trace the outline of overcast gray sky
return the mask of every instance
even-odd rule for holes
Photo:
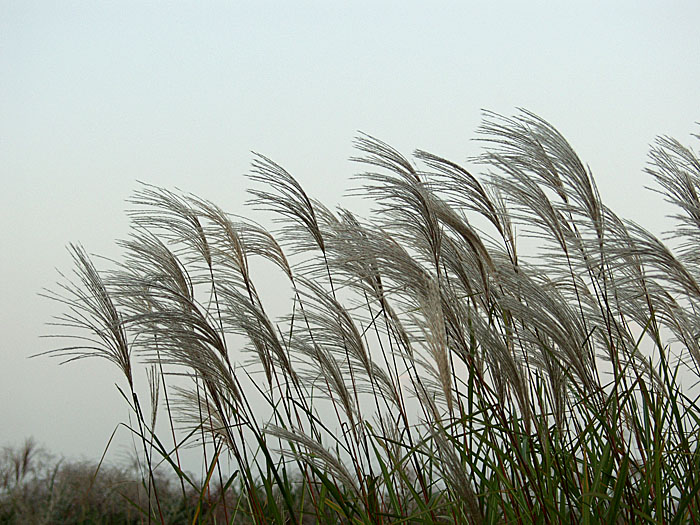
[[[0,0],[0,216],[2,227],[0,317],[0,445],[17,444],[30,435],[55,453],[98,458],[114,426],[126,416],[125,406],[113,384],[121,379],[108,363],[90,360],[59,368],[57,360],[26,358],[52,344],[39,338],[56,307],[36,294],[57,280],[56,269],[71,270],[66,244],[79,241],[91,252],[115,256],[114,240],[126,236],[125,200],[141,181],[197,193],[231,212],[241,213],[251,149],[260,151],[286,167],[315,196],[332,206],[352,184],[351,142],[358,129],[370,133],[408,153],[421,147],[460,162],[479,151],[473,137],[483,108],[511,115],[517,106],[528,108],[556,125],[593,170],[605,201],[620,213],[657,230],[664,212],[657,196],[642,188],[650,179],[642,173],[649,145],[657,134],[671,134],[688,144],[700,118],[700,1],[559,2],[453,2],[351,2],[249,2],[41,2]]]

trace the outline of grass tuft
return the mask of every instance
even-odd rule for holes
[[[408,158],[375,137],[359,135],[355,160],[364,170],[357,191],[376,206],[366,219],[344,209],[333,211],[311,197],[287,171],[266,157],[256,154],[251,173],[253,206],[273,214],[279,226],[273,233],[249,219],[228,215],[212,202],[144,184],[131,201],[132,235],[121,243],[125,256],[114,270],[99,272],[82,247],[72,247],[77,277],[47,295],[65,304],[67,313],[56,322],[72,342],[47,353],[69,360],[87,357],[108,358],[124,372],[124,396],[134,414],[142,491],[123,493],[123,509],[150,523],[632,523],[695,523],[700,521],[700,414],[697,403],[700,320],[700,162],[696,153],[672,138],[660,138],[652,147],[647,170],[663,197],[676,207],[678,226],[667,243],[604,205],[592,175],[564,138],[549,124],[528,111],[509,117],[487,113],[478,134],[484,149],[474,160],[481,174],[422,150]],[[33,501],[29,496],[7,498],[21,490],[29,462],[17,456],[3,474],[4,501]],[[200,448],[205,480],[197,483],[183,472],[178,451],[191,446]],[[143,399],[150,399],[151,414],[144,414],[136,378],[140,367],[149,373]],[[273,293],[261,267],[280,272]],[[161,477],[164,466],[171,468],[175,482],[166,487]]]

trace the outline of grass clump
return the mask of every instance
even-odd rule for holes
[[[509,118],[487,113],[479,134],[485,151],[473,160],[483,173],[477,176],[454,162],[421,150],[408,159],[384,142],[363,134],[357,138],[358,161],[365,169],[358,192],[375,203],[374,212],[366,220],[346,209],[332,210],[310,197],[292,176],[268,158],[256,154],[251,171],[253,205],[273,213],[282,225],[272,233],[249,219],[229,215],[208,200],[145,185],[131,199],[132,236],[120,243],[126,255],[110,271],[98,271],[81,246],[72,246],[76,276],[52,296],[67,305],[58,325],[82,331],[74,344],[51,351],[69,360],[100,356],[116,364],[126,378],[121,390],[135,417],[129,427],[141,444],[142,485],[148,492],[141,519],[168,524],[156,476],[165,467],[176,473],[188,522],[245,523],[694,523],[700,520],[699,415],[694,386],[700,360],[700,269],[697,248],[700,235],[700,162],[694,152],[671,138],[660,138],[652,148],[648,172],[678,212],[672,248],[641,227],[618,216],[602,202],[592,175],[557,130],[529,112]],[[200,447],[205,476],[199,485],[182,471],[179,454],[187,445]],[[276,268],[283,283],[269,292],[269,273],[254,279],[260,265]],[[524,252],[522,238],[535,238],[538,252]],[[139,390],[136,370],[147,369],[147,388]],[[158,405],[168,413],[165,427],[155,424]],[[253,359],[240,366],[240,348]]]

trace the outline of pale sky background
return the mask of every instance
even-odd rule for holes
[[[66,244],[79,241],[91,252],[117,256],[114,240],[128,235],[125,200],[137,187],[137,180],[193,192],[231,212],[242,213],[251,149],[273,158],[295,175],[311,194],[332,207],[352,184],[352,138],[359,129],[385,140],[407,154],[419,147],[461,162],[480,151],[473,139],[484,108],[510,115],[525,106],[557,126],[593,171],[604,199],[614,210],[658,232],[665,212],[659,197],[644,189],[651,179],[642,173],[649,145],[658,134],[669,134],[697,147],[689,133],[700,132],[700,3],[696,1],[556,2],[351,2],[259,2],[41,2],[0,0],[0,223],[2,227],[0,315],[0,445],[17,445],[30,435],[49,450],[72,457],[98,458],[126,408],[113,384],[121,379],[112,365],[94,359],[60,367],[57,360],[26,358],[52,344],[38,337],[51,331],[44,325],[60,309],[36,294],[57,281],[56,269],[71,271]]]

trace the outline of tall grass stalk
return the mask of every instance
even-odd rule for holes
[[[700,320],[700,162],[695,151],[665,136],[652,147],[647,171],[661,193],[678,211],[670,246],[637,224],[619,217],[603,203],[591,173],[553,126],[524,110],[510,119],[488,112],[479,133],[484,150],[474,161],[481,175],[424,150],[408,158],[377,138],[358,136],[359,193],[375,203],[371,216],[364,219],[346,209],[331,210],[310,196],[290,174],[267,157],[256,155],[251,169],[253,207],[271,212],[281,225],[272,233],[250,219],[229,215],[210,201],[144,184],[131,198],[132,233],[121,244],[125,257],[108,271],[99,272],[82,247],[72,246],[77,277],[49,295],[65,304],[67,312],[56,322],[74,342],[47,353],[70,360],[99,356],[116,364],[125,376],[124,394],[136,421],[130,428],[141,443],[148,503],[141,506],[143,521],[166,522],[154,483],[154,469],[173,468],[185,499],[187,490],[198,491],[197,503],[188,507],[186,522],[247,523],[695,523],[700,521],[700,417],[694,384],[698,377]],[[192,445],[201,447],[205,476],[200,483],[183,472],[178,451]],[[142,367],[149,371],[152,417],[144,415],[133,376]],[[264,260],[288,283],[271,294],[255,275]],[[164,391],[169,425],[162,437],[155,429],[159,390]],[[524,236],[537,240],[538,252],[521,252]],[[269,314],[287,304],[285,316]],[[241,350],[252,359],[241,366]]]

